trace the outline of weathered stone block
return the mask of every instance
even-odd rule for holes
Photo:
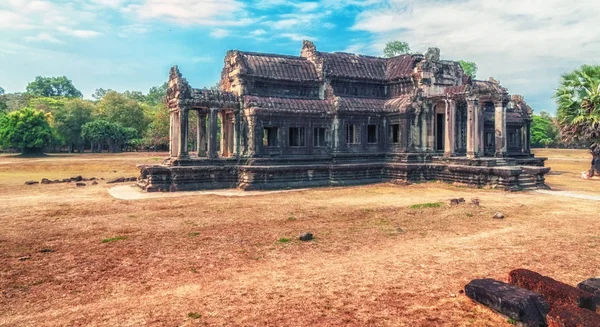
[[[26,180],[25,185],[35,185],[40,183],[37,181],[27,181]]]
[[[582,282],[577,285],[578,288],[590,293],[594,295],[595,302],[596,306],[600,306],[600,277],[598,278],[591,278],[586,280]]]
[[[600,326],[600,315],[592,311],[569,305],[554,306],[547,316],[548,327],[596,327]]]
[[[492,279],[478,279],[472,281],[465,286],[465,294],[475,301],[485,305],[498,312],[518,321],[523,322],[526,326],[539,327],[546,326],[546,315],[549,311],[549,307],[542,296],[531,291]]]
[[[593,295],[585,291],[563,283],[529,270],[523,269],[517,269],[509,272],[509,283],[542,294],[546,300],[552,307],[562,305],[572,305],[592,310],[595,310],[595,305]]]

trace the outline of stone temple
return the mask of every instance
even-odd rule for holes
[[[431,48],[425,55],[411,54],[383,58],[343,53],[318,52],[313,42],[304,41],[300,56],[231,51],[227,52],[218,91],[192,88],[176,67],[171,68],[166,101],[170,112],[170,155],[161,165],[141,165],[138,186],[149,192],[229,188],[252,189],[273,189],[362,184],[382,182],[402,183],[437,180],[474,186],[489,186],[509,190],[545,188],[544,176],[551,169],[544,167],[545,158],[535,158],[530,149],[531,109],[520,95],[511,95],[493,77],[486,81],[472,79],[464,73],[459,63],[440,59],[439,49]],[[190,143],[190,111],[197,119],[197,133]]]

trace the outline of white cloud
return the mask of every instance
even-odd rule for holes
[[[267,33],[268,32],[263,29],[259,29],[255,30],[249,33],[252,35],[255,36],[261,36]]]
[[[386,42],[392,40],[402,40],[410,43],[412,50],[423,51],[432,46],[440,47],[444,58],[475,61],[479,67],[479,77],[483,78],[492,75],[498,78],[514,92],[545,92],[555,88],[560,72],[572,69],[585,62],[597,62],[600,51],[600,33],[597,28],[600,15],[600,2],[593,0],[581,0],[576,3],[560,0],[508,0],[502,1],[480,0],[447,1],[429,0],[388,0],[385,6],[369,9],[358,15],[353,30],[373,32],[375,38],[370,51],[380,55]]]
[[[195,25],[210,26],[245,26],[255,21],[249,18],[244,10],[246,5],[237,0],[144,0],[140,3],[130,4],[123,11],[136,14],[139,18],[146,19],[163,19],[175,24],[187,26]]]
[[[279,35],[281,37],[288,38],[293,41],[299,41],[308,40],[313,41],[317,40],[316,38],[300,34],[296,33],[283,33]]]
[[[62,26],[61,26],[56,29],[59,31],[66,34],[81,38],[89,38],[96,37],[102,35],[102,33],[96,31],[90,30],[73,29]]]
[[[211,37],[216,38],[223,38],[228,36],[229,35],[229,31],[224,29],[214,29],[210,34]]]
[[[42,32],[36,36],[29,36],[24,38],[26,41],[31,42],[45,42],[58,44],[62,44],[63,42],[58,39],[47,33]]]
[[[125,38],[148,33],[151,29],[152,28],[148,25],[138,24],[131,24],[133,25],[128,25],[120,26],[118,29],[118,36],[124,38]]]
[[[92,3],[97,4],[103,6],[109,7],[116,8],[120,7],[124,2],[124,0],[91,0]]]

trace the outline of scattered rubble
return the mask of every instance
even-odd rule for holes
[[[313,240],[313,234],[311,233],[304,233],[300,235],[299,238],[302,241],[309,241]]]
[[[517,321],[523,322],[526,326],[537,327],[546,325],[546,315],[551,309],[542,296],[531,291],[524,289],[492,279],[478,279],[472,281],[465,286],[465,294],[475,301],[485,305],[496,311],[509,317]]]
[[[591,310],[595,310],[595,306],[594,299],[592,294],[583,290],[576,288],[540,274],[526,269],[517,269],[509,272],[509,283],[542,294],[551,306],[564,305],[572,305]]]
[[[137,181],[137,177],[130,177],[128,178],[124,177],[118,177],[120,178],[115,178],[108,181],[107,184],[121,183],[126,182],[132,182]]]

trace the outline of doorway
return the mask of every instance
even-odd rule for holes
[[[445,148],[444,135],[444,120],[445,114],[436,113],[436,128],[435,126],[436,135],[435,140],[436,138],[436,145],[435,150],[440,152],[444,152]]]

